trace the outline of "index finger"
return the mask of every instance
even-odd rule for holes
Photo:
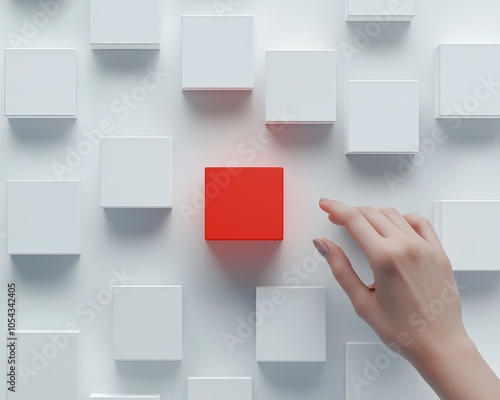
[[[383,238],[368,221],[361,212],[344,204],[344,203],[335,200],[321,199],[320,204],[321,209],[328,213],[330,217],[345,227],[363,251],[369,257],[379,250],[379,247]]]

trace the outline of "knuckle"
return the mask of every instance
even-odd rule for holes
[[[364,212],[369,212],[375,209],[371,206],[365,205],[363,206],[356,207],[357,210],[363,213]]]
[[[360,211],[356,209],[349,209],[344,215],[344,221],[347,223],[352,223],[362,218],[362,215]]]
[[[421,224],[428,227],[432,227],[433,225],[430,220],[424,217],[421,217]]]
[[[411,240],[407,240],[401,242],[395,246],[394,255],[395,261],[399,262],[404,261],[415,261],[421,258],[422,252],[419,245],[415,241]]]
[[[405,215],[405,217],[410,223],[415,224],[419,224],[423,222],[421,221],[425,219],[424,218],[418,214],[414,213],[409,213]]]
[[[392,207],[383,207],[379,209],[381,213],[388,215],[399,215],[399,211],[396,209]]]
[[[378,255],[377,262],[378,267],[386,272],[393,271],[396,266],[409,262],[414,262],[421,259],[422,255],[422,250],[419,244],[415,241],[410,239],[411,240],[399,240],[381,249]]]

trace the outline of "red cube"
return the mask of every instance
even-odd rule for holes
[[[278,241],[283,240],[284,210],[284,169],[279,167],[211,167],[205,169],[205,240],[245,240]]]

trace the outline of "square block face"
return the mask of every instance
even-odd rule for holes
[[[113,359],[119,361],[139,360],[144,361],[178,361],[182,359],[182,286],[115,286],[113,297]]]
[[[90,40],[92,48],[101,49],[144,49],[159,48],[160,44],[160,0],[90,0]]]
[[[182,16],[182,86],[184,90],[252,90],[254,85],[253,48],[253,16],[247,16],[197,16]]]
[[[7,400],[41,400],[45,399],[58,400],[79,400],[79,333],[74,331],[16,331],[17,342],[7,339],[7,344],[15,343],[17,360],[15,393],[7,390]]]
[[[5,49],[5,116],[12,118],[76,118],[76,51],[72,49]]]
[[[79,236],[80,225],[79,186],[79,181],[7,181],[7,253],[13,255],[75,255],[80,253]]]
[[[89,396],[89,400],[160,400],[160,395],[130,395],[110,394],[92,394]]]
[[[347,126],[346,131],[346,154],[402,154],[419,152],[419,90],[418,81],[350,81],[347,86],[346,113]]]
[[[205,240],[283,240],[284,188],[284,168],[273,167],[265,168],[221,168],[205,168]]]
[[[404,358],[390,350],[381,343],[346,343],[346,400],[371,400],[375,399],[394,400],[418,400],[418,383],[419,375],[414,369]]]
[[[454,269],[458,271],[500,271],[500,257],[498,251],[498,239],[500,235],[500,201],[440,201],[435,203],[435,215],[434,226]]]
[[[326,299],[325,288],[321,287],[257,287],[257,313],[262,316],[262,323],[256,328],[256,358],[258,362],[326,362]]]
[[[500,79],[500,44],[442,44],[437,48],[436,67],[436,118],[500,118],[500,94],[497,83]]]
[[[101,139],[101,207],[106,208],[172,208],[172,138],[168,137],[107,137]]]
[[[336,53],[333,49],[323,51],[268,51],[266,66],[266,124],[283,123],[283,122],[299,124],[333,124],[336,120]]]
[[[188,378],[188,400],[232,400],[236,399],[241,400],[252,400],[252,382],[251,378]]]
[[[406,21],[411,21],[415,15],[415,0],[346,0],[346,21],[387,21],[391,22]]]

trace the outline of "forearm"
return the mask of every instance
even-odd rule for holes
[[[487,364],[472,341],[468,337],[455,341],[449,341],[445,346],[438,346],[416,357],[412,362],[415,367],[429,384],[443,400],[498,400],[500,396],[500,380]]]

